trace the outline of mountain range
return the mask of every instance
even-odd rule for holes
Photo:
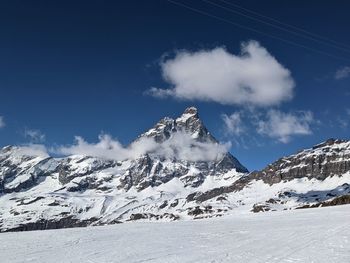
[[[121,223],[138,220],[160,220],[165,221],[217,217],[232,213],[242,213],[306,208],[350,203],[350,141],[330,139],[322,143],[289,156],[281,158],[260,171],[249,172],[207,129],[201,120],[196,107],[190,107],[178,118],[163,118],[150,129],[134,140],[128,148],[139,149],[126,157],[118,157],[87,154],[77,154],[60,157],[44,155],[27,150],[26,146],[6,146],[0,150],[0,232],[61,228]]]

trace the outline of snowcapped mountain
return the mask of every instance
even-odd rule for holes
[[[85,155],[72,155],[60,158],[54,158],[26,146],[6,146],[0,152],[0,231],[30,230],[119,223],[134,220],[170,220],[212,217],[239,212],[278,210],[336,204],[349,202],[348,198],[350,177],[350,141],[331,140],[291,156],[282,158],[261,171],[251,173],[212,136],[201,121],[196,108],[190,106],[178,119],[166,118],[161,120],[152,128],[138,137],[129,147],[136,147],[139,154],[132,158],[104,158]]]
[[[200,119],[196,108],[190,107],[177,119],[165,118],[160,121],[151,129],[140,136],[133,142],[142,146],[154,141],[158,146],[135,158],[120,160],[113,160],[89,156],[73,155],[62,158],[53,158],[19,146],[9,146],[2,149],[0,153],[0,230],[23,230],[106,224],[138,219],[157,219],[172,220],[180,218],[192,218],[196,215],[197,203],[187,201],[186,197],[197,190],[205,191],[215,186],[226,185],[249,171],[223,147],[217,141],[208,131]],[[219,208],[210,212],[223,213],[224,209]]]

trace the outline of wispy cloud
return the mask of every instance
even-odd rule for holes
[[[1,115],[0,117],[0,128],[2,128],[6,126],[4,119]]]
[[[347,128],[349,124],[349,122],[346,118],[338,117],[337,116],[336,121],[340,127],[340,128],[344,129],[348,129]]]
[[[161,62],[162,75],[165,81],[169,83],[171,87],[167,89],[160,89],[154,87],[147,91],[148,94],[159,98],[170,97],[187,100],[213,101],[221,104],[234,105],[263,106],[267,106],[276,105],[284,101],[290,100],[293,96],[294,83],[290,71],[282,65],[263,47],[257,41],[251,41],[242,44],[241,55],[230,54],[225,48],[220,47],[210,50],[201,50],[196,52],[184,51],[177,52],[175,58],[165,59]]]
[[[45,157],[49,157],[49,155],[47,149],[45,145],[32,143],[28,144],[22,145],[18,147],[16,153],[20,155],[37,156],[45,158]]]
[[[34,129],[29,129],[25,128],[24,132],[24,136],[28,139],[33,143],[41,143],[45,141],[46,136],[40,130]]]
[[[334,76],[334,78],[338,80],[348,78],[350,75],[350,67],[348,66],[346,66],[337,70]]]
[[[224,114],[221,115],[221,117],[224,123],[224,127],[225,131],[228,135],[234,135],[236,136],[241,135],[245,128],[244,127],[242,119],[241,114],[240,112],[235,112],[230,115]]]

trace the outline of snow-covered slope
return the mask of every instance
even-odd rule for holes
[[[203,220],[169,222],[161,223],[129,223],[109,226],[68,229],[14,233],[1,233],[0,238],[0,246],[1,262],[11,263],[34,262],[38,263],[85,262],[105,263],[110,262],[150,262],[155,263],[174,262],[249,262],[254,263],[267,262],[271,263],[312,262],[322,263],[337,262],[350,262],[350,205],[327,208],[260,213],[237,214],[223,218]]]
[[[350,203],[350,141],[329,140],[312,148],[278,160],[261,171],[249,173],[245,167],[219,144],[206,128],[200,119],[196,108],[190,107],[178,118],[164,118],[151,129],[138,137],[132,144],[153,143],[149,151],[128,159],[107,159],[99,157],[73,155],[61,158],[53,158],[41,152],[21,146],[7,146],[0,151],[0,231],[30,230],[119,223],[134,220],[148,221],[157,220],[165,221],[214,217],[248,211],[258,212],[272,210],[283,210]]]

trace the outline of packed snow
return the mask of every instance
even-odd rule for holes
[[[96,227],[9,233],[0,233],[0,246],[1,262],[7,263],[24,262],[100,262],[250,262],[350,262],[350,205],[333,207],[308,209],[259,213],[260,214],[245,213],[237,214],[221,218],[189,221],[129,223]]]

